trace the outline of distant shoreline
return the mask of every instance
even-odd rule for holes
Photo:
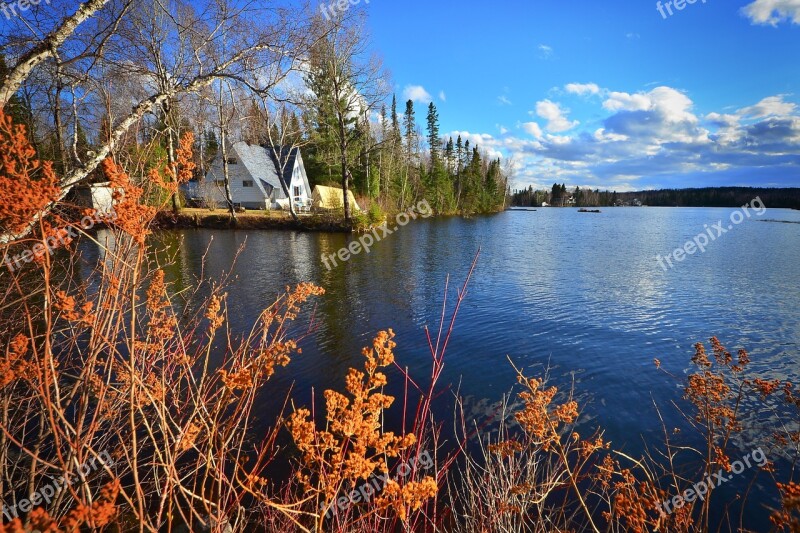
[[[623,192],[591,190],[578,187],[566,187],[562,185],[560,194],[550,190],[536,190],[531,187],[513,192],[511,203],[513,207],[529,207],[538,208],[544,201],[548,204],[558,204],[565,203],[564,207],[600,208],[624,205],[658,207],[699,207],[738,208],[758,198],[769,208],[777,208],[800,209],[800,187],[776,188],[750,187],[717,187],[649,190],[630,192]]]

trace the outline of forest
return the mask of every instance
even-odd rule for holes
[[[577,187],[569,192],[565,184],[554,184],[551,190],[535,190],[532,186],[512,193],[510,205],[517,207],[541,206],[544,202],[550,205],[573,205],[579,207],[599,207],[606,206],[639,205],[658,207],[740,207],[759,197],[767,207],[800,209],[800,188],[713,187],[682,189],[669,189],[628,192],[603,191]],[[575,201],[567,203],[563,200],[570,198]]]

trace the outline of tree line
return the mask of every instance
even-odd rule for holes
[[[425,137],[420,131],[413,101],[407,100],[402,118],[398,112],[396,96],[392,95],[391,105],[381,104],[377,122],[371,124],[366,116],[358,120],[354,118],[354,138],[349,147],[353,163],[351,169],[352,186],[360,196],[376,201],[388,210],[403,210],[424,197],[437,213],[475,213],[496,211],[504,206],[510,174],[499,159],[491,159],[476,146],[458,136],[455,140],[451,137],[443,138],[440,134],[439,113],[434,103],[430,103],[427,108]],[[306,116],[310,140],[306,158],[309,175],[315,177],[318,182],[334,182],[339,172],[339,163],[336,158],[341,151],[329,149],[335,144],[336,134],[324,109],[325,98],[319,98]]]
[[[617,193],[577,187],[570,191],[565,184],[554,183],[550,190],[538,190],[530,186],[526,189],[512,191],[510,198],[510,205],[517,207],[536,207],[545,205],[558,206],[566,205],[583,207],[606,206],[615,205],[618,199]]]
[[[759,197],[768,207],[800,209],[800,188],[717,187],[682,189],[668,189],[628,192],[603,191],[577,187],[569,192],[565,184],[554,184],[551,190],[538,190],[530,186],[526,189],[512,191],[510,203],[513,207],[521,207],[541,206],[545,203],[552,205],[563,205],[565,197],[574,200],[568,204],[580,207],[595,207],[629,205],[643,205],[657,207],[740,207]]]

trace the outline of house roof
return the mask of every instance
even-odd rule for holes
[[[243,141],[232,144],[229,156],[236,159],[237,164],[243,166],[247,175],[253,179],[254,183],[266,198],[271,196],[273,190],[283,190],[278,173],[280,166],[279,159],[285,161],[283,168],[284,179],[287,187],[291,186],[294,177],[294,173],[298,160],[303,161],[298,147],[271,147],[249,144]],[[181,185],[188,196],[197,197],[200,193],[198,183],[190,183]],[[301,173],[305,191],[311,191],[305,171]],[[213,176],[219,169],[215,170],[216,166],[220,164],[219,153],[218,158],[207,174]]]
[[[265,147],[264,149],[269,155],[277,171],[282,168],[281,161],[285,162],[283,178],[287,184],[291,183],[294,166],[300,149],[296,147]]]
[[[268,150],[262,146],[254,145],[250,145],[243,141],[235,143],[232,147],[232,150],[238,158],[240,164],[244,165],[249,173],[255,180],[259,187],[263,189],[263,182],[268,184],[275,188],[281,189],[281,185],[274,160],[270,155]]]

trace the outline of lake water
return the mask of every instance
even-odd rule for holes
[[[753,215],[709,244],[705,253],[696,253],[666,272],[656,261],[721,220],[726,230],[733,209],[679,208],[612,208],[597,214],[578,213],[574,208],[508,212],[488,217],[419,220],[397,231],[372,249],[329,271],[320,258],[345,246],[355,237],[337,234],[192,230],[160,235],[165,245],[176,254],[176,265],[170,269],[181,285],[191,285],[199,271],[204,252],[209,248],[207,273],[213,276],[229,269],[239,247],[247,244],[236,263],[228,300],[235,330],[246,331],[257,315],[286,285],[312,280],[328,292],[317,300],[318,329],[302,343],[304,353],[276,378],[280,392],[293,384],[295,402],[308,402],[312,389],[341,388],[348,366],[362,366],[361,349],[379,329],[393,328],[397,334],[397,360],[423,379],[430,374],[423,327],[435,328],[440,314],[446,276],[451,274],[450,302],[479,248],[481,255],[447,355],[444,382],[457,384],[476,414],[511,388],[516,378],[507,358],[535,373],[550,365],[553,385],[572,386],[585,403],[584,426],[602,425],[617,448],[640,451],[643,438],[660,436],[660,425],[652,401],[659,402],[669,427],[682,425],[667,402],[681,397],[676,382],[654,368],[653,358],[659,358],[666,369],[680,375],[689,369],[694,343],[716,335],[732,351],[745,346],[753,361],[750,372],[764,378],[800,379],[800,211],[769,210],[760,217]],[[264,399],[263,417],[268,421],[283,396],[276,394]],[[452,401],[445,397],[444,415],[452,414]]]

